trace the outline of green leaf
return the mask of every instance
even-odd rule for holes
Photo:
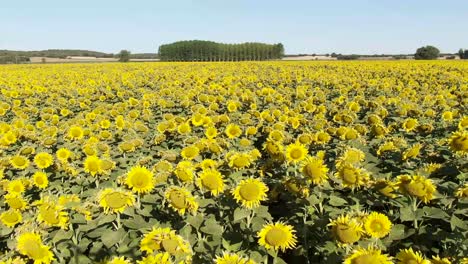
[[[425,207],[424,206],[423,211],[426,217],[436,219],[449,219],[449,215],[443,210],[439,208],[429,207]]]
[[[239,207],[234,210],[234,222],[237,222],[243,219],[248,217],[250,214],[250,210],[245,209],[240,207]]]
[[[393,241],[394,240],[400,240],[405,238],[405,225],[399,224],[393,226],[390,233],[388,237],[388,239]]]
[[[347,201],[344,199],[333,195],[331,196],[330,197],[329,204],[336,207],[337,206],[341,206],[347,204]]]
[[[72,231],[68,231],[68,232],[61,229],[55,234],[55,235],[52,240],[53,243],[56,243],[63,240],[68,240],[73,236]]]
[[[189,215],[187,218],[187,222],[191,225],[197,230],[199,229],[204,220],[203,215],[199,214],[198,214],[194,216],[193,215]]]
[[[415,215],[411,207],[409,206],[405,207],[400,208],[400,220],[403,221],[413,221],[415,219]]]
[[[105,217],[100,217],[98,220],[98,226],[115,221],[116,217],[116,215],[112,214],[108,215],[103,216]]]
[[[124,237],[125,233],[123,230],[124,229],[120,229],[116,231],[112,231],[108,230],[102,235],[101,240],[104,245],[108,248],[110,248],[118,243]]]
[[[454,215],[453,214],[450,220],[451,227],[452,231],[456,229],[457,227],[463,230],[468,230],[468,225],[462,220]]]
[[[215,235],[219,235],[223,233],[223,227],[216,222],[217,221],[213,219],[215,218],[211,218],[206,221],[204,226],[200,228],[201,231],[207,234]]]

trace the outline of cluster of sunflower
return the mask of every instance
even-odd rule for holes
[[[28,65],[0,66],[0,263],[164,263],[254,264],[259,263],[411,263],[436,264],[467,263],[468,167],[468,65],[461,62],[267,62]]]

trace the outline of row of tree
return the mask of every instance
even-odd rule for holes
[[[458,52],[458,54],[461,60],[462,59],[467,59],[468,61],[468,49],[460,49]]]
[[[162,61],[233,61],[256,60],[264,60],[279,59],[284,56],[284,47],[281,43],[275,44],[253,43],[253,42],[237,44],[230,44],[218,43],[210,41],[192,40],[188,41],[181,41],[169,44],[165,44],[160,46],[158,51],[159,57]]]

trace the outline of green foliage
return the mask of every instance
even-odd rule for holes
[[[119,61],[122,62],[128,62],[130,59],[130,51],[126,50],[121,50],[119,54],[118,55]]]
[[[281,59],[284,55],[284,46],[280,43],[272,45],[271,44],[255,43],[229,44],[218,43],[210,41],[190,40],[192,41],[181,41],[170,44],[161,45],[158,52],[161,60],[166,61],[242,61]]]
[[[418,48],[415,54],[415,59],[418,60],[430,60],[437,59],[440,53],[439,49],[438,49],[435,47],[429,45],[424,47]]]

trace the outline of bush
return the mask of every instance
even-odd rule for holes
[[[418,48],[415,54],[415,59],[418,60],[432,60],[437,59],[440,53],[439,49],[436,48],[436,47],[428,45],[424,47]]]

